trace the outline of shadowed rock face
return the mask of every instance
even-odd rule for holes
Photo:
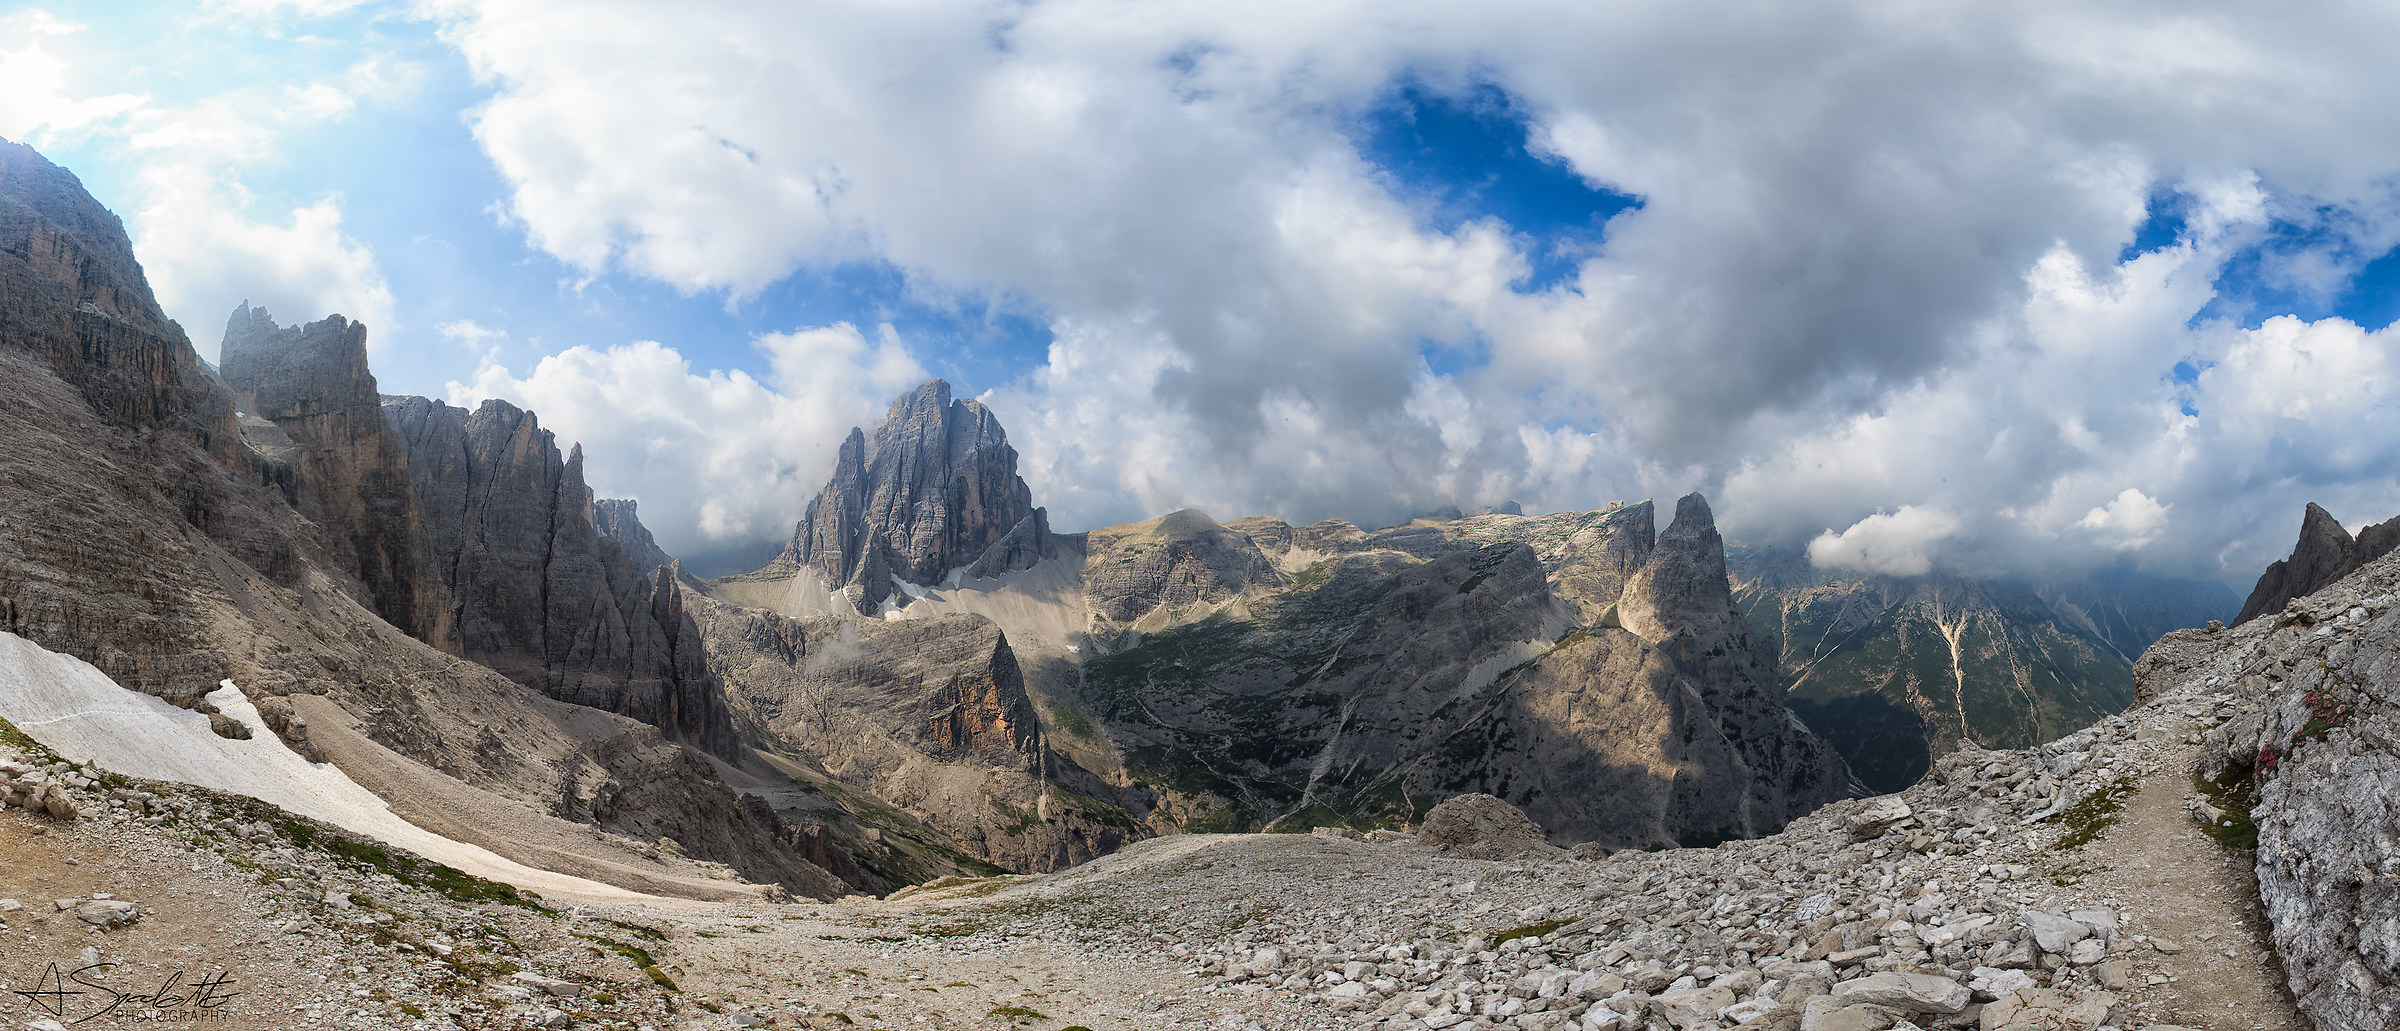
[[[2269,566],[2262,574],[2233,623],[2239,625],[2257,617],[2282,610],[2291,600],[2317,592],[2400,546],[2400,518],[2368,526],[2355,539],[2325,510],[2311,501],[2306,507],[2298,539],[2290,556]]]
[[[119,219],[86,194],[79,180],[29,147],[0,140],[0,342],[37,358],[81,393],[94,414],[111,425],[137,430],[174,428],[219,460],[236,461],[240,448],[229,400],[218,390],[181,329],[157,305]]]
[[[601,499],[594,502],[593,509],[596,526],[603,538],[615,543],[639,571],[653,572],[676,561],[659,547],[652,535],[638,519],[638,502],[626,499]]]
[[[564,457],[533,414],[493,399],[471,412],[422,397],[394,397],[382,409],[406,450],[432,560],[450,594],[461,653],[551,697],[634,717],[721,756],[737,756],[740,750],[717,679],[710,672],[668,572],[639,565],[618,540],[648,541],[629,508],[610,517],[615,534],[603,536],[591,494],[583,479],[581,447]]]
[[[937,378],[896,400],[871,440],[856,428],[843,444],[830,482],[810,505],[781,561],[818,571],[862,613],[876,614],[895,593],[894,580],[932,586],[962,567],[975,566],[978,576],[995,576],[1057,554],[1043,510],[1032,507],[1029,489],[1016,473],[1017,456],[992,412],[973,400],[952,401],[949,384]]]
[[[241,444],[232,401],[154,300],[119,220],[89,196],[75,176],[22,144],[0,142],[0,396],[8,399],[0,430],[0,627],[91,663],[122,685],[191,705],[233,669],[213,646],[217,627],[209,607],[170,586],[213,579],[211,548],[279,583],[291,583],[323,539],[285,510],[272,486],[277,474]]]
[[[280,327],[265,309],[244,304],[229,316],[221,352],[221,369],[247,419],[245,436],[259,452],[289,468],[287,499],[326,530],[341,551],[334,559],[352,567],[372,597],[378,616],[445,651],[456,649],[446,592],[421,551],[424,535],[403,447],[383,416],[377,384],[367,364],[366,327],[337,315],[301,326]]]
[[[1760,835],[1854,788],[1844,762],[1780,704],[1772,643],[1754,634],[1732,604],[1717,536],[1704,501],[1694,495],[1680,503],[1676,522],[1653,542],[1647,507],[1534,518],[1500,515],[1366,532],[1321,523],[1298,531],[1266,520],[1237,520],[1240,532],[1160,534],[1140,524],[1094,532],[1085,574],[1096,630],[1111,628],[1104,604],[1138,592],[1097,593],[1129,544],[1210,543],[1182,558],[1191,575],[1169,579],[1203,601],[1201,571],[1225,601],[1180,613],[1175,624],[1143,631],[1083,665],[1078,697],[1124,758],[1125,778],[1162,794],[1153,824],[1192,830],[1305,827],[1316,823],[1408,824],[1459,792],[1485,792],[1518,806],[1560,841],[1639,846]],[[1302,569],[1286,577],[1223,575],[1224,570],[1274,570],[1263,552],[1244,563],[1230,555],[1262,541]]]

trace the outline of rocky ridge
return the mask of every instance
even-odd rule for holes
[[[2293,599],[2303,597],[2332,584],[2400,546],[2400,518],[2364,527],[2355,538],[2324,509],[2312,502],[2306,505],[2298,540],[2291,555],[2272,564],[2264,571],[2233,621],[2237,625],[2282,609]]]
[[[221,348],[221,371],[240,408],[244,441],[270,464],[289,501],[322,529],[339,550],[333,559],[355,569],[382,619],[441,649],[457,650],[447,585],[433,575],[425,550],[425,533],[403,445],[383,418],[376,381],[368,367],[367,328],[336,315],[306,325],[280,327],[266,310],[243,303],[229,317]]]
[[[1367,534],[1341,523],[1296,529],[1268,519],[1220,525],[1194,512],[1088,534],[1081,580],[1095,654],[1051,691],[1053,707],[1094,727],[1073,755],[1122,784],[1159,793],[1148,822],[1161,829],[1238,830],[1341,822],[1361,827],[1410,825],[1451,794],[1482,791],[1517,802],[1561,839],[1619,847],[1756,835],[1853,788],[1843,762],[1780,704],[1772,659],[1732,605],[1708,506],[1696,494],[1679,502],[1676,520],[1653,542],[1647,504],[1565,517],[1488,516],[1468,524],[1427,524]]]

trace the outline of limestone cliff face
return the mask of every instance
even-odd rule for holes
[[[2400,518],[2365,527],[2355,539],[2325,510],[2311,501],[2306,507],[2298,540],[2289,558],[2271,564],[2262,574],[2233,622],[2237,625],[2280,610],[2293,599],[2306,596],[2329,585],[2400,546]]]
[[[896,594],[895,580],[932,586],[962,567],[976,566],[978,576],[993,576],[1056,555],[1044,512],[1032,506],[1029,489],[1016,474],[1017,456],[992,412],[973,400],[952,401],[949,384],[937,378],[896,400],[871,440],[856,428],[842,446],[830,481],[806,511],[780,563],[818,571],[857,611],[876,615]]]
[[[353,568],[383,619],[446,651],[456,648],[446,591],[423,554],[424,535],[404,449],[383,416],[376,381],[367,364],[366,327],[337,315],[309,324],[281,328],[266,310],[243,304],[228,318],[219,367],[248,421],[244,436],[266,457],[289,468],[287,498],[306,516],[324,528],[340,550],[333,558]]]
[[[325,541],[276,499],[272,471],[242,444],[231,399],[153,298],[119,220],[88,195],[74,175],[21,144],[0,142],[0,397],[5,397],[0,472],[0,628],[92,663],[120,684],[190,705],[233,668],[212,645],[217,629],[210,603],[163,585],[214,581],[212,551],[288,585]]]
[[[229,402],[213,383],[182,330],[157,305],[120,221],[87,194],[77,178],[25,145],[0,141],[0,339],[9,348],[33,356],[81,394],[95,416],[111,425],[136,430],[172,428],[221,461],[235,462],[240,447]]]
[[[920,819],[944,839],[983,861],[1017,871],[1051,871],[1105,854],[1148,833],[1121,809],[1090,796],[1109,789],[1048,749],[1015,655],[996,625],[977,616],[952,616],[883,621],[821,616],[798,619],[694,598],[711,663],[722,672],[745,719],[764,730],[775,746],[804,756],[834,779],[860,789]]]
[[[711,673],[669,575],[638,565],[617,539],[648,539],[629,509],[611,516],[616,535],[603,536],[590,490],[583,481],[581,447],[564,456],[533,414],[500,401],[486,401],[474,413],[424,398],[394,397],[382,409],[406,451],[431,557],[454,606],[451,616],[461,653],[551,697],[633,717],[721,756],[740,753],[720,684]]]
[[[651,572],[676,561],[659,547],[653,536],[639,520],[637,502],[626,499],[601,499],[594,502],[593,511],[597,529],[603,538],[616,544],[639,571]]]

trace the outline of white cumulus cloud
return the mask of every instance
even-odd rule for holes
[[[1860,573],[1900,576],[1922,575],[1933,568],[1933,547],[1957,533],[1961,524],[1956,518],[1937,510],[1904,505],[1895,512],[1871,514],[1838,533],[1828,530],[1810,542],[1806,554],[1816,567]]]

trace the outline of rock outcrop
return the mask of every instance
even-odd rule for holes
[[[937,378],[896,400],[871,439],[855,428],[841,448],[830,482],[809,506],[780,562],[795,569],[813,569],[857,612],[878,615],[899,591],[897,582],[934,586],[955,570],[973,566],[978,576],[991,577],[1056,555],[1045,512],[1032,506],[1029,489],[1016,472],[1017,456],[994,415],[976,400],[952,400],[949,384]]]
[[[996,625],[975,615],[877,621],[821,616],[799,619],[702,600],[694,602],[711,663],[722,673],[745,720],[761,729],[774,747],[804,756],[827,775],[908,812],[977,859],[1013,870],[1051,871],[1102,855],[1149,833],[1120,807],[1093,797],[1113,790],[1049,750],[1015,655]],[[920,842],[938,851],[945,841]]]
[[[603,538],[615,544],[638,571],[652,572],[676,562],[656,542],[652,535],[638,518],[638,502],[628,499],[601,499],[594,502],[593,510],[596,527]]]
[[[492,399],[473,412],[421,397],[394,397],[382,409],[405,448],[431,555],[455,608],[451,619],[462,654],[550,697],[633,717],[722,757],[738,758],[742,751],[719,683],[710,670],[669,571],[639,564],[618,541],[648,541],[629,508],[611,515],[612,534],[602,535],[591,490],[584,484],[580,446],[564,456],[534,414]]]
[[[403,446],[384,418],[377,383],[368,366],[367,327],[335,315],[306,325],[279,327],[267,310],[242,304],[228,318],[219,365],[244,418],[244,436],[261,455],[290,472],[278,477],[291,503],[325,530],[339,549],[334,560],[354,569],[382,618],[437,647],[456,650],[447,592],[422,553],[425,537]]]
[[[2400,546],[2400,518],[2368,526],[2354,538],[2325,510],[2311,501],[2306,507],[2298,539],[2289,557],[2271,564],[2262,574],[2233,622],[2236,626],[2266,614],[2281,611],[2292,599],[2305,597],[2337,581]]]
[[[1420,843],[1466,858],[1492,860],[1553,857],[1559,852],[1549,844],[1541,828],[1515,807],[1491,795],[1478,793],[1458,796],[1436,806],[1426,814],[1418,833]]]

